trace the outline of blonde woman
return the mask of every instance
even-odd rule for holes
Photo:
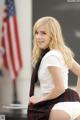
[[[28,110],[28,120],[71,120],[78,119],[80,120],[80,99],[76,91],[72,90],[68,88],[68,73],[70,69],[74,74],[78,76],[79,79],[80,75],[80,66],[74,59],[74,55],[73,53],[67,45],[66,47],[62,33],[61,28],[59,23],[55,18],[47,16],[48,17],[43,17],[38,20],[35,24],[33,30],[33,35],[34,39],[33,48],[32,63],[34,67],[31,80],[30,95]],[[42,95],[40,99],[37,99],[34,95],[34,87],[37,80],[39,80],[40,84],[41,92]],[[78,92],[79,90],[79,85],[78,87]],[[78,78],[78,82],[80,83],[79,80]]]

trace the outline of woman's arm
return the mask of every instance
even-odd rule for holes
[[[61,75],[61,73],[62,69],[58,67],[55,67],[52,66],[48,67],[48,69],[52,77],[54,86],[56,87],[52,89],[51,92],[46,95],[45,95],[38,100],[35,98],[35,96],[30,97],[30,103],[33,103],[34,104],[41,101],[48,100],[56,98],[61,95],[61,94],[65,92],[64,84],[63,79]]]
[[[53,88],[51,92],[43,97],[42,100],[48,100],[56,98],[61,95],[61,94],[65,92],[64,82],[63,81],[63,77],[60,75],[62,75],[61,71],[62,73],[62,68],[57,67],[53,66],[49,66],[48,69],[52,77],[54,86],[56,87],[54,88]]]
[[[77,83],[76,90],[80,95],[80,65],[74,60],[73,59],[73,64],[71,69],[70,70],[76,75],[77,75],[78,78]]]
[[[80,77],[78,77],[76,90],[80,96]]]

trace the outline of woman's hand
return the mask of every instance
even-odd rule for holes
[[[39,101],[34,97],[36,96],[31,96],[29,99],[29,103],[35,104]]]

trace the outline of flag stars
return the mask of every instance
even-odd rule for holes
[[[7,0],[6,4],[8,9],[8,17],[16,15],[15,14],[15,8],[13,0]]]

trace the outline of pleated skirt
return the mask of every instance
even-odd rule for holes
[[[55,109],[56,107],[55,106],[60,103],[64,102],[68,102],[75,103],[73,102],[77,103],[76,102],[80,103],[80,99],[77,93],[78,92],[76,92],[73,90],[69,88],[67,89],[66,89],[64,93],[58,97],[57,98],[45,101],[42,101],[35,104],[29,104],[28,106],[27,117],[28,119],[26,120],[49,120],[49,117],[51,109]],[[61,106],[59,105],[57,108],[58,108]]]

